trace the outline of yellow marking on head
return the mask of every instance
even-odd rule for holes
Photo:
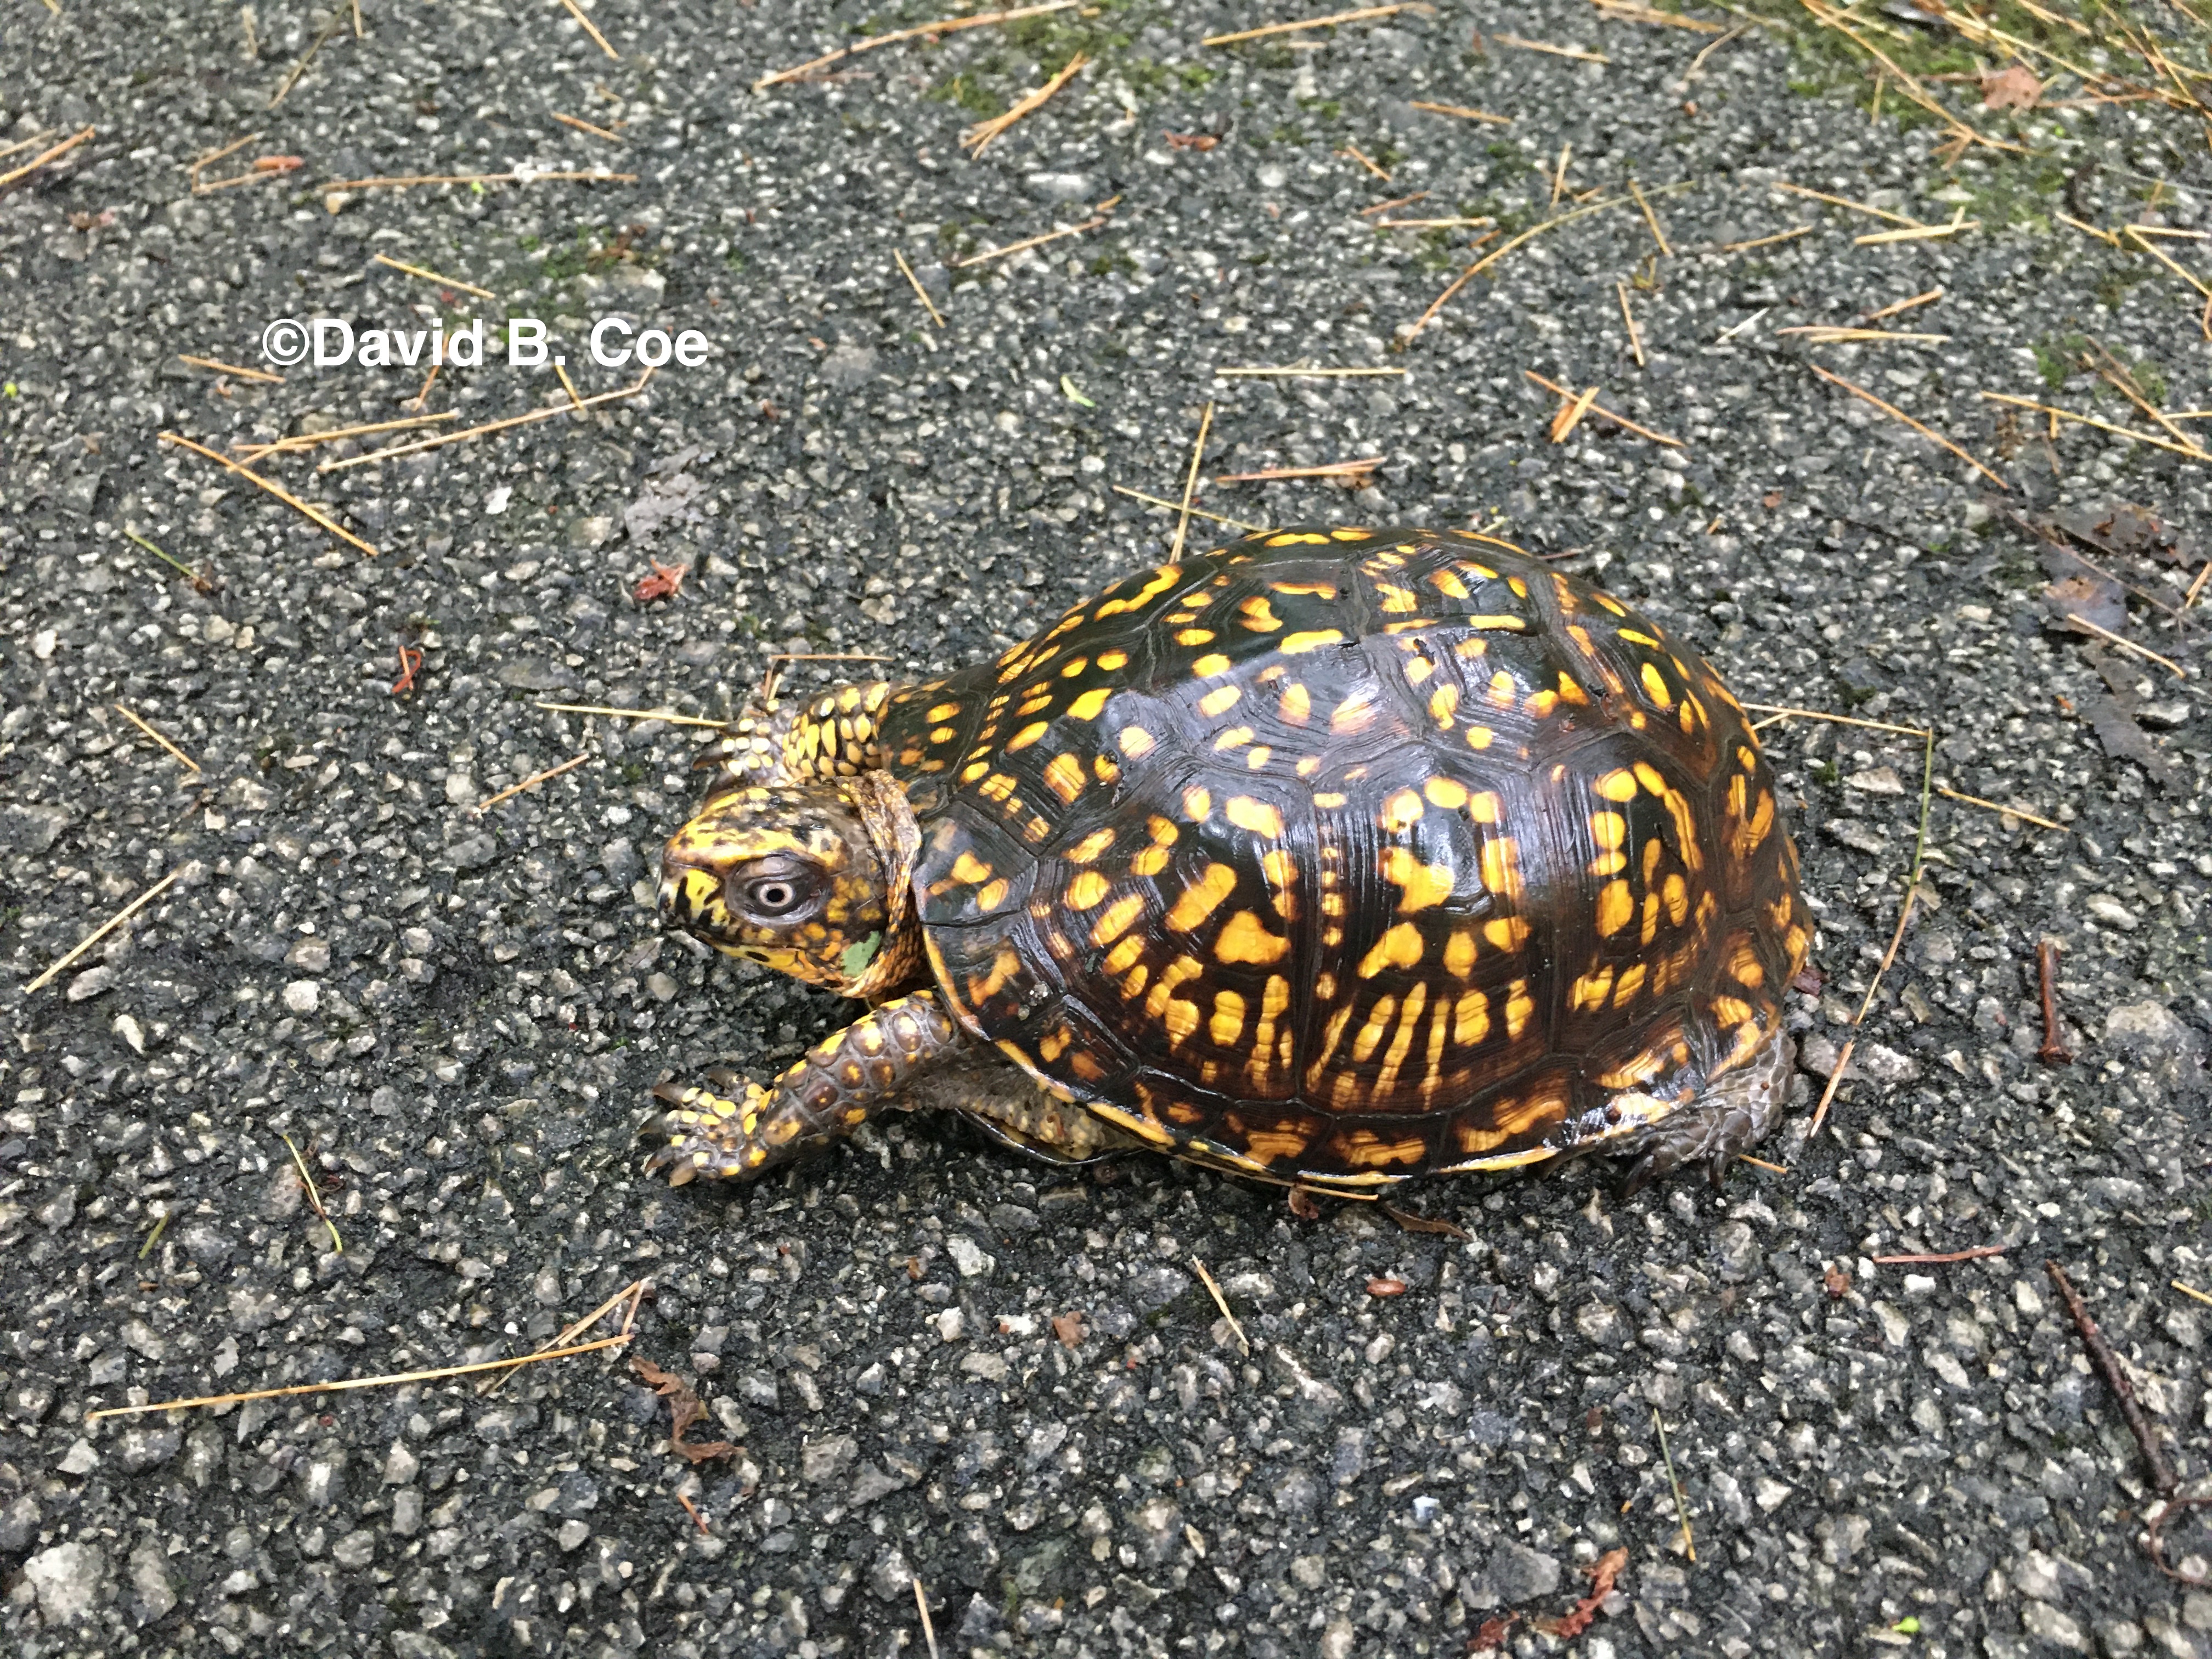
[[[1243,1035],[1246,1014],[1245,1000],[1239,993],[1224,989],[1217,994],[1208,1030],[1209,1035],[1215,1044],[1222,1048],[1236,1048]]]
[[[1236,684],[1231,684],[1214,689],[1199,700],[1198,708],[1202,714],[1209,717],[1218,716],[1234,706],[1242,697],[1242,689]]]
[[[1360,978],[1372,978],[1385,967],[1412,968],[1419,965],[1425,945],[1420,928],[1413,922],[1401,922],[1389,928],[1378,939],[1356,969]]]
[[[1340,629],[1328,629],[1315,630],[1304,630],[1286,635],[1279,643],[1279,649],[1285,654],[1300,654],[1345,641],[1346,636]]]
[[[1401,834],[1419,821],[1425,812],[1421,797],[1411,789],[1401,789],[1389,796],[1382,804],[1379,817],[1380,826],[1388,834]]]
[[[1224,814],[1232,824],[1271,839],[1280,839],[1284,827],[1280,811],[1273,805],[1250,797],[1231,796],[1224,804]]]
[[[1455,872],[1446,866],[1425,864],[1413,850],[1401,844],[1385,848],[1380,866],[1385,879],[1404,890],[1395,909],[1399,915],[1410,914],[1441,902],[1451,896],[1456,883]]]
[[[1145,908],[1145,900],[1142,895],[1127,895],[1118,900],[1107,910],[1092,928],[1091,938],[1094,945],[1103,946],[1110,944],[1129,928],[1141,915]]]
[[[1124,755],[1132,760],[1140,758],[1156,747],[1156,739],[1141,726],[1130,726],[1121,728],[1117,736],[1117,742]]]
[[[1086,911],[1103,902],[1111,890],[1111,882],[1098,872],[1085,869],[1079,872],[1067,886],[1066,892],[1067,902],[1074,908]]]
[[[1193,647],[1211,643],[1216,636],[1212,630],[1201,628],[1188,628],[1179,630],[1174,636],[1176,642],[1182,646]]]
[[[1246,963],[1264,965],[1279,961],[1291,950],[1289,939],[1272,933],[1252,911],[1241,910],[1234,914],[1222,929],[1213,950],[1217,959],[1224,963]]]
[[[1197,878],[1177,896],[1164,921],[1170,930],[1188,933],[1200,926],[1236,887],[1237,877],[1231,866],[1208,862]]]

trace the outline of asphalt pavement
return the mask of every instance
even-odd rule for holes
[[[2206,1049],[2212,1018],[2203,626],[2184,604],[2212,544],[2201,424],[2144,414],[2094,353],[2161,414],[2212,407],[2202,135],[2154,100],[1990,110],[1966,81],[1927,82],[2005,150],[1969,144],[1763,21],[1714,9],[1684,27],[1565,0],[1417,9],[1223,47],[1201,38],[1296,15],[1270,8],[1115,4],[886,46],[759,92],[755,80],[933,8],[591,4],[604,50],[564,9],[366,0],[358,11],[12,2],[0,22],[2,175],[92,130],[0,196],[0,1646],[16,1655],[943,1655],[1909,1654],[2212,1656],[2203,1511],[2172,1520],[2163,1575],[2142,1547],[2154,1477],[2044,1269],[2057,1260],[2103,1328],[2186,1492],[2212,1465]],[[1602,582],[1708,654],[1761,718],[1820,928],[1790,1122],[1719,1191],[1680,1178],[1621,1203],[1607,1167],[1423,1184],[1404,1200],[1462,1238],[1138,1157],[1074,1174],[1025,1163],[939,1115],[898,1116],[763,1186],[665,1188],[639,1173],[653,1083],[720,1062],[764,1078],[842,1018],[842,1005],[659,930],[649,876],[696,792],[690,763],[784,652],[793,686],[969,664],[1166,551],[1206,406],[1199,509],[1233,520],[1483,527]],[[477,1376],[90,1419],[101,1408],[473,1364],[528,1352],[640,1280],[628,1345]],[[506,360],[539,319],[585,407],[377,461],[364,457],[552,406],[556,375]],[[444,418],[256,459],[328,528],[204,453],[426,415]],[[354,360],[279,368],[286,320],[346,322]],[[1091,61],[976,156],[958,141],[1082,51]],[[428,373],[411,336],[478,320],[488,361]],[[633,1357],[697,1395],[695,1462]],[[1373,460],[1348,477],[1216,484],[1218,474]],[[1398,373],[1297,379],[1216,373],[1292,364]]]

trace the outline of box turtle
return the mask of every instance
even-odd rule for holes
[[[1618,600],[1497,539],[1452,530],[1329,528],[1272,531],[1118,580],[996,659],[921,684],[865,684],[746,713],[705,763],[718,773],[699,812],[665,844],[659,900],[664,917],[715,947],[873,1005],[765,1086],[717,1072],[705,1086],[662,1083],[653,1165],[672,1178],[750,1176],[916,1098],[969,1112],[1004,1141],[1065,1159],[1139,1145],[1261,1180],[1358,1191],[1430,1173],[1502,1169],[1598,1146],[1632,1156],[1632,1186],[1692,1160],[1717,1172],[1777,1121],[1791,1073],[1783,999],[1812,934],[1770,772],[1739,706],[1704,660]],[[944,1068],[994,1045],[1036,1088],[950,1089]]]

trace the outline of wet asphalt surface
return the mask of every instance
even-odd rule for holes
[[[981,32],[856,58],[847,78],[751,93],[753,77],[836,44],[796,7],[596,9],[617,62],[555,9],[366,5],[269,109],[327,15],[235,12],[16,4],[0,22],[0,141],[97,131],[0,199],[0,1644],[14,1654],[920,1654],[919,1577],[943,1653],[1462,1654],[1489,1628],[1514,1652],[2212,1656],[2212,1597],[2161,1577],[2141,1551],[2147,1470],[2041,1269],[2059,1258],[2098,1315],[2185,1477],[2211,1463],[2205,1308],[2172,1285],[2210,1289],[2203,632],[2172,619],[2212,529],[2202,466],[1982,400],[1990,389],[2145,424],[2065,361],[2081,335],[2158,373],[2167,408],[2212,405],[2190,289],[2051,218],[2203,228],[2207,170],[2131,111],[2035,112],[2013,129],[2065,161],[2034,188],[1833,96],[1806,95],[1778,43],[1641,26],[1548,1],[1212,51],[1198,37],[1276,14],[1117,9],[1098,64],[975,161],[957,148],[963,91],[1001,108],[1070,50]],[[1208,399],[1207,474],[1382,456],[1370,482],[1205,485],[1200,504],[1236,520],[1488,526],[1606,583],[1712,657],[1744,699],[1934,731],[1934,785],[2027,809],[2056,830],[1936,794],[1919,904],[1819,1136],[1805,1124],[1895,927],[1922,814],[1920,738],[1796,720],[1766,730],[1821,927],[1794,1119],[1717,1194],[1683,1179],[1620,1203],[1602,1167],[1415,1189],[1463,1242],[1139,1158],[1072,1174],[1019,1162],[944,1119],[905,1116],[761,1188],[665,1189],[637,1173],[650,1086],[720,1061],[765,1078],[836,1021],[841,1006],[659,932],[647,879],[707,728],[545,711],[555,702],[726,715],[780,651],[878,653],[899,675],[971,662],[1169,547],[1170,520],[1109,486],[1175,495]],[[251,366],[275,317],[408,328],[542,318],[586,397],[630,383],[580,349],[597,318],[702,333],[710,356],[588,413],[326,475],[297,454],[264,467],[380,551],[372,560],[156,432],[216,447],[404,416],[421,368],[296,368],[278,385],[184,365],[179,352]],[[634,1353],[696,1385],[718,1457],[672,1455],[669,1412],[615,1351],[534,1366],[484,1397],[467,1380],[88,1422],[94,1408],[514,1356],[642,1278]],[[1573,196],[1642,182],[1671,253],[1632,204],[1589,215],[1516,248],[1395,352],[1480,228],[1376,228],[1386,216],[1540,218]],[[474,425],[559,395],[495,360],[442,374],[428,404]],[[325,191],[334,179],[518,169],[634,171],[635,182]],[[1778,178],[1974,232],[1864,247],[1869,219],[1769,188]],[[1939,286],[1945,295],[1881,325],[1946,339],[1818,348],[1779,329],[1854,319]],[[1685,445],[1668,449],[1591,417],[1557,446],[1533,368]],[[1811,373],[1817,361],[1986,461],[1998,486]],[[2187,679],[2053,622],[2051,579],[2083,580],[2058,599],[2183,665]],[[209,181],[297,155],[300,170],[192,196],[191,162],[252,132]],[[164,878],[155,901],[35,994],[28,983],[100,921]],[[2051,938],[2064,1067],[2043,1065],[2035,951]],[[1305,361],[1403,378],[1217,380],[1214,368]],[[1626,1561],[1581,1634],[1545,1634],[1615,1549]],[[2116,588],[2027,528],[2068,512]],[[981,266],[945,262],[1095,217],[1105,225]],[[1477,27],[1603,54],[1605,64],[1469,40]],[[307,1204],[283,1137],[307,1157],[343,1252]],[[1872,1258],[1995,1245],[2006,1255],[1918,1267]],[[477,802],[580,754],[581,766],[487,811]],[[654,560],[690,572],[672,597],[635,599]],[[1503,111],[1510,127],[1414,111],[1413,99]],[[378,253],[492,290],[490,301],[373,262]],[[189,774],[118,714],[122,703],[193,757]],[[2200,1574],[2212,1547],[2178,1521],[2171,1555]],[[203,592],[123,532],[206,572]]]

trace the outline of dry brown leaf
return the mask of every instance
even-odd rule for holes
[[[1599,1607],[1613,1590],[1616,1578],[1628,1562],[1628,1551],[1618,1547],[1601,1557],[1593,1570],[1592,1592],[1579,1600],[1575,1608],[1559,1618],[1537,1618],[1531,1622],[1533,1629],[1561,1638],[1571,1638],[1583,1633],[1595,1620]]]
[[[1052,1317],[1051,1324],[1054,1335],[1066,1348],[1073,1350],[1079,1346],[1088,1334],[1087,1323],[1083,1314],[1075,1310]]]
[[[2039,100],[2043,88],[2037,76],[2024,64],[2014,64],[2000,71],[1983,73],[1981,82],[1984,107],[1994,109],[2033,107]]]
[[[736,1455],[740,1448],[730,1442],[689,1443],[683,1438],[686,1428],[707,1418],[706,1409],[692,1389],[682,1379],[640,1357],[632,1357],[632,1370],[657,1393],[672,1402],[671,1449],[693,1462]]]
[[[1313,1220],[1319,1218],[1320,1210],[1312,1195],[1306,1188],[1292,1187],[1288,1189],[1287,1199],[1288,1207],[1292,1214],[1304,1220]]]
[[[1504,1648],[1509,1631],[1521,1616],[1517,1612],[1500,1616],[1495,1615],[1485,1620],[1468,1643],[1468,1651],[1472,1654],[1496,1651]]]
[[[1380,1206],[1381,1210],[1402,1229],[1411,1232],[1437,1235],[1464,1242],[1471,1239],[1471,1235],[1458,1224],[1447,1219],[1425,1216],[1400,1209],[1386,1203]]]

